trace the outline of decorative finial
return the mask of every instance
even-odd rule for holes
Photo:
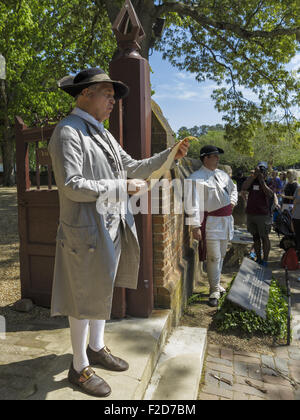
[[[140,43],[145,36],[145,33],[139,20],[132,4],[130,0],[125,0],[125,3],[115,21],[112,28],[114,33],[116,37],[119,48],[123,51],[128,50],[141,50]]]

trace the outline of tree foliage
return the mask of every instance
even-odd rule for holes
[[[201,147],[208,144],[212,144],[222,148],[226,152],[220,156],[220,163],[231,166],[234,172],[240,168],[247,171],[253,169],[259,161],[267,161],[271,167],[278,167],[287,168],[300,163],[300,148],[299,144],[294,142],[294,138],[279,125],[275,122],[271,123],[267,122],[257,129],[255,135],[251,141],[251,154],[247,153],[242,153],[236,149],[235,145],[226,139],[225,130],[219,130],[220,126],[206,126],[206,132],[201,135],[195,135],[195,133],[203,132],[202,126],[198,127],[193,127],[189,129],[186,127],[181,127],[178,131],[177,135],[178,139],[182,139],[188,136],[196,136],[198,140],[191,141],[188,156],[195,159],[199,159],[200,151]]]
[[[225,135],[242,153],[251,152],[252,140],[257,130],[261,128],[267,116],[276,112],[280,128],[296,138],[299,132],[299,123],[295,117],[295,109],[300,105],[300,81],[299,74],[287,70],[286,66],[299,51],[300,33],[300,4],[298,0],[185,0],[179,1],[157,0],[131,0],[146,31],[146,36],[142,44],[142,54],[147,58],[152,48],[163,52],[163,57],[180,69],[193,73],[198,81],[212,80],[217,84],[212,96],[219,111],[224,113]],[[118,0],[98,0],[98,4],[105,5],[112,23],[122,2]],[[155,37],[152,29],[159,18],[166,18],[166,28],[161,39]]]
[[[5,0],[0,3],[0,51],[6,60],[7,76],[1,96],[0,107],[0,141],[6,178],[6,183],[11,182],[9,178],[13,167],[13,155],[14,117],[19,114],[28,125],[32,125],[36,119],[55,118],[59,113],[65,113],[69,111],[72,101],[67,95],[59,91],[57,87],[57,80],[68,74],[73,73],[86,66],[101,66],[107,69],[109,61],[116,47],[108,17],[105,13],[100,14],[97,6],[89,0],[73,0],[69,2],[65,0],[33,0],[21,1]]]
[[[300,0],[184,0],[180,1],[162,0],[131,0],[146,34],[141,46],[142,55],[147,59],[152,48],[161,51],[164,58],[180,69],[193,73],[198,81],[213,80],[217,86],[212,95],[217,108],[225,114],[224,119],[227,139],[232,141],[242,151],[248,151],[255,131],[266,115],[278,110],[278,120],[284,120],[285,130],[293,134],[297,133],[299,126],[293,112],[300,102],[300,79],[298,75],[287,70],[285,65],[299,52],[300,32]],[[123,0],[97,0],[98,8],[105,7],[112,23],[120,9]],[[161,39],[155,35],[154,30],[157,20],[162,18],[166,19],[166,28]]]
[[[180,128],[177,133],[177,138],[182,139],[189,136],[198,137],[202,136],[208,133],[208,131],[223,131],[224,129],[223,125],[221,124],[217,124],[215,125],[211,125],[213,126],[207,125],[195,126],[191,128],[183,127]]]
[[[171,9],[174,13],[167,13],[168,28],[159,46],[165,57],[169,59],[173,65],[193,73],[199,82],[211,79],[218,85],[213,94],[217,109],[225,113],[226,131],[227,139],[233,141],[241,150],[248,151],[251,141],[256,129],[264,117],[278,109],[282,109],[278,120],[285,119],[285,128],[296,133],[299,127],[296,123],[292,107],[299,106],[300,98],[299,94],[300,86],[299,77],[286,70],[286,65],[299,50],[300,30],[300,3],[296,0],[203,0],[199,1],[182,1],[165,7],[166,12]]]
[[[57,89],[57,80],[64,75],[74,72],[87,65],[92,66],[100,65],[107,68],[110,59],[115,47],[115,43],[107,17],[97,13],[98,9],[90,0],[73,0],[69,2],[65,0],[45,0],[13,1],[6,0],[0,4],[0,50],[7,62],[6,94],[8,103],[10,120],[12,120],[14,115],[20,113],[27,119],[29,123],[33,120],[33,113],[43,116],[47,114],[54,115],[60,110],[66,110],[69,104]]]

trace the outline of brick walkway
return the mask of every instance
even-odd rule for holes
[[[203,369],[203,378],[198,399],[205,400],[300,400],[300,338],[296,332],[297,328],[293,331],[294,339],[291,346],[280,346],[270,348],[270,355],[237,351],[217,345],[209,344]],[[289,272],[292,296],[292,329],[296,325],[300,326],[300,283],[296,280],[300,275],[300,270]],[[285,274],[279,263],[283,251],[278,247],[279,239],[274,233],[270,237],[272,245],[270,255],[269,265],[275,278],[285,285]]]
[[[275,356],[265,355],[235,351],[210,344],[208,347],[206,361],[204,367],[204,385],[202,386],[199,398],[201,400],[300,400],[300,348],[296,346],[282,347],[278,347],[274,349]]]

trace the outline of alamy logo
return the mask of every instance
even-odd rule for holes
[[[5,340],[6,336],[6,321],[4,317],[2,316],[0,316],[0,340]]]
[[[204,184],[199,180],[185,179],[183,183],[178,179],[174,179],[171,181],[164,179],[159,180],[155,179],[149,180],[139,192],[129,197],[127,191],[126,180],[122,179],[116,180],[106,180],[108,186],[106,190],[101,194],[96,203],[97,212],[105,217],[113,215],[126,215],[129,210],[133,215],[142,214],[150,214],[154,215],[165,214],[185,214],[185,225],[200,226],[204,216]],[[171,190],[174,194],[174,199],[172,197]],[[151,191],[150,198],[148,192]]]

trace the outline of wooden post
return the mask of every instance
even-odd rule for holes
[[[20,241],[20,247],[19,251],[20,259],[20,271],[21,293],[22,298],[27,297],[27,293],[29,288],[30,277],[29,270],[30,272],[27,255],[27,243],[26,239],[28,235],[28,229],[26,221],[27,215],[25,196],[25,192],[30,189],[29,168],[29,148],[28,144],[24,142],[22,133],[27,127],[20,117],[16,117],[15,120],[16,148],[17,189],[18,207],[18,226]]]
[[[121,132],[120,127],[123,126],[123,148],[135,159],[144,159],[151,156],[151,102],[150,71],[149,62],[139,54],[140,49],[139,42],[144,38],[145,34],[130,0],[126,0],[114,24],[113,29],[117,39],[119,49],[118,53],[110,64],[110,76],[116,80],[121,80],[130,87],[129,96],[123,100],[123,107],[120,112],[121,103],[115,110],[111,118],[112,132]],[[153,309],[153,267],[152,232],[152,216],[148,215],[137,215],[136,220],[137,229],[141,251],[141,262],[139,276],[138,287],[136,291],[126,290],[127,310],[124,291],[118,291],[118,305],[122,305],[122,313],[127,312],[130,316],[148,317]],[[123,117],[123,122],[120,117]]]

